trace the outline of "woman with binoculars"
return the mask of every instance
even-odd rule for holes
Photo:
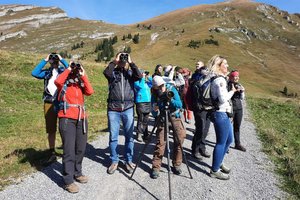
[[[86,183],[88,179],[82,172],[82,162],[86,147],[87,139],[87,126],[88,128],[87,116],[84,103],[84,95],[89,96],[95,92],[89,82],[84,69],[80,63],[71,62],[68,68],[54,81],[59,91],[58,101],[59,99],[59,109],[58,113],[59,121],[59,130],[62,138],[63,148],[63,177],[65,184],[65,189],[71,193],[77,193],[79,190],[78,186],[73,182],[75,180],[80,183]]]

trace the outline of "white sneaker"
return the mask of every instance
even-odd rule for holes
[[[230,178],[228,174],[223,173],[219,170],[216,172],[215,172],[211,170],[210,173],[210,175],[212,178],[216,178],[222,180],[229,180]]]
[[[223,163],[220,168],[223,173],[229,174],[231,170],[228,166],[227,168]]]

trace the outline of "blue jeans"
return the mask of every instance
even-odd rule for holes
[[[230,145],[233,141],[233,128],[229,118],[225,112],[214,112],[212,115],[212,121],[214,125],[216,136],[216,143],[213,154],[212,171],[216,171],[215,172],[219,170],[225,156],[226,152],[227,152]]]
[[[117,163],[119,162],[119,158],[117,150],[118,144],[118,140],[120,128],[120,123],[122,120],[123,128],[123,133],[125,137],[125,146],[124,153],[125,161],[128,162],[132,162],[133,153],[134,141],[133,137],[134,119],[134,110],[135,109],[131,108],[122,112],[112,111],[108,111],[108,120],[110,135],[109,141],[110,151],[111,155],[110,156],[112,163]]]

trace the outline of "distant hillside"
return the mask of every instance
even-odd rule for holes
[[[239,69],[241,73],[241,80],[248,92],[253,95],[266,96],[270,95],[281,96],[280,91],[286,86],[289,92],[300,94],[300,50],[300,26],[300,15],[292,15],[275,7],[268,5],[245,0],[235,0],[211,5],[201,5],[179,10],[161,15],[143,22],[127,26],[122,26],[106,23],[102,21],[93,21],[70,18],[60,9],[54,7],[46,8],[23,5],[0,5],[0,48],[4,50],[43,53],[66,50],[73,55],[83,56],[86,61],[93,62],[98,55],[94,52],[96,46],[102,39],[117,36],[119,41],[114,45],[115,52],[122,50],[126,47],[131,47],[133,60],[141,67],[152,70],[157,63],[165,64],[172,63],[176,65],[193,69],[196,61],[200,59],[206,62],[215,54],[227,56],[231,69]],[[129,34],[139,34],[139,42],[135,45],[130,38],[121,39]],[[72,50],[72,45],[84,41],[84,47]]]

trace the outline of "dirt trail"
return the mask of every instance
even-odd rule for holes
[[[161,175],[158,179],[154,180],[150,178],[149,174],[151,169],[151,161],[154,144],[154,137],[146,150],[142,160],[133,177],[133,180],[129,180],[129,176],[120,165],[119,169],[112,175],[108,175],[106,172],[109,162],[108,135],[101,136],[95,141],[88,144],[86,154],[83,163],[83,171],[90,179],[88,183],[80,185],[80,192],[76,194],[71,194],[62,189],[63,183],[61,176],[62,165],[60,160],[43,170],[28,176],[19,184],[10,186],[0,193],[0,199],[11,199],[15,200],[36,199],[79,199],[92,200],[97,199],[101,200],[142,199],[169,199],[168,186],[167,159],[164,157]],[[189,124],[187,127],[187,137],[184,143],[184,147],[193,178],[194,179],[190,179],[186,165],[182,165],[183,173],[179,176],[171,174],[172,194],[172,199],[184,199],[188,200],[201,199],[279,199],[284,198],[286,194],[279,189],[279,181],[272,171],[274,167],[265,154],[261,152],[261,144],[257,136],[254,125],[250,121],[248,113],[246,109],[244,119],[241,130],[241,139],[248,152],[242,152],[231,148],[225,159],[225,163],[232,168],[231,179],[227,181],[223,181],[215,179],[209,177],[209,172],[212,161],[211,158],[205,158],[201,161],[196,160],[190,156],[190,149],[194,126]],[[215,135],[212,125],[207,139],[209,143],[208,150],[212,153],[215,140]],[[144,144],[135,142],[135,158],[136,160]],[[120,144],[124,144],[124,137],[120,136]],[[119,147],[122,149],[123,145]]]

